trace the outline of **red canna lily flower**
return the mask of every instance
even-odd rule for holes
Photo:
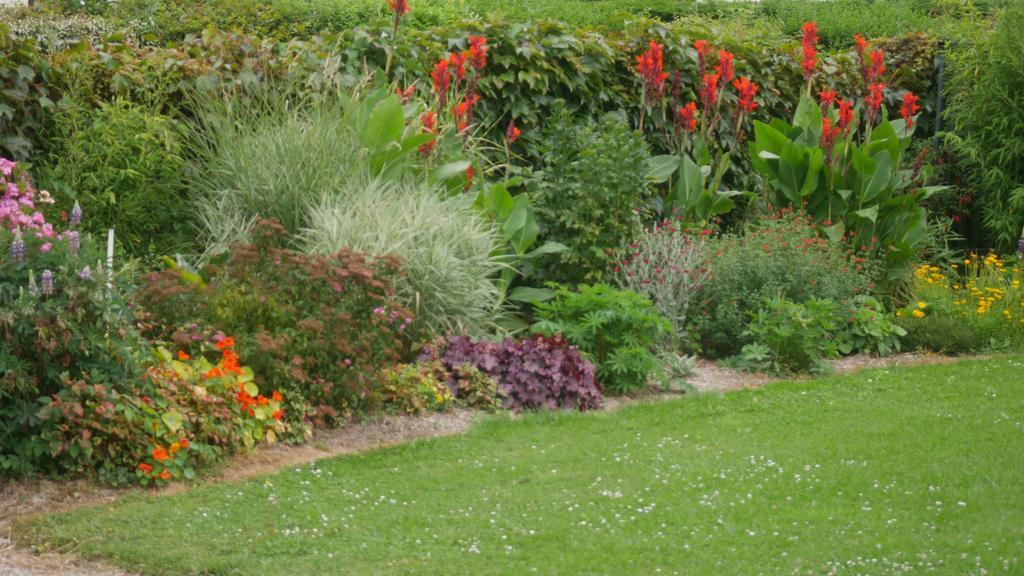
[[[846,133],[854,120],[854,110],[852,101],[840,99],[838,101],[839,106],[838,113],[838,126],[841,131]]]
[[[720,87],[725,87],[734,77],[734,55],[726,50],[723,49],[718,51],[718,63],[716,66],[716,71],[719,76]]]
[[[479,98],[475,93],[467,96],[452,109],[452,114],[459,132],[464,132],[469,126],[471,122],[473,109]]]
[[[855,48],[858,54],[863,58],[863,56],[866,52],[868,48],[868,41],[859,34],[855,34],[854,37],[855,44]]]
[[[915,114],[920,110],[920,106],[917,104],[919,97],[911,92],[908,91],[904,96],[901,111],[901,115],[905,121],[905,127],[908,129],[913,126]]]
[[[698,69],[699,77],[703,77],[706,71],[706,60],[712,51],[711,45],[705,40],[697,40],[694,44],[698,57],[699,71]]]
[[[471,164],[465,171],[467,181],[464,187],[464,191],[468,191],[472,184],[474,177],[475,171]]]
[[[409,7],[408,0],[388,0],[389,5],[396,18],[401,18],[405,14],[409,12]]]
[[[884,63],[884,51],[880,50],[875,50],[870,53],[870,64],[867,69],[867,81],[870,83],[880,80],[882,75],[886,69]]]
[[[636,57],[637,65],[637,71],[641,78],[644,85],[644,94],[645,102],[652,102],[663,95],[665,84],[668,74],[663,72],[663,61],[662,46],[653,40],[651,40],[647,51]]]
[[[703,82],[703,86],[701,90],[701,96],[703,108],[706,112],[712,108],[717,101],[719,78],[717,73],[704,74]]]
[[[431,73],[431,78],[433,82],[433,91],[438,95],[441,106],[444,106],[447,94],[451,85],[451,73],[449,69],[449,64],[448,59],[444,58],[439,61],[435,64]]]
[[[869,93],[865,100],[868,110],[869,124],[873,125],[875,117],[881,106],[882,102],[885,85],[881,83],[874,83],[869,86]]]
[[[434,111],[428,111],[420,115],[420,119],[423,133],[436,134],[436,117]],[[424,156],[429,156],[436,144],[436,140],[431,140],[419,146],[419,152]]]
[[[522,132],[516,125],[514,119],[510,121],[506,130],[506,139],[510,144],[515,142],[521,136]]]
[[[487,52],[488,48],[486,44],[486,38],[481,36],[471,35],[469,37],[470,47],[467,53],[471,64],[478,71],[485,67],[487,59]]]
[[[697,127],[697,106],[695,102],[691,102],[677,109],[676,114],[676,131],[685,130],[690,133],[694,132]]]
[[[754,111],[758,107],[755,98],[756,94],[759,88],[757,84],[753,82],[747,77],[741,77],[733,81],[733,86],[737,91],[739,95],[738,107],[741,112],[749,113]]]
[[[408,87],[404,90],[400,87],[396,87],[395,92],[400,98],[402,104],[407,104],[415,93],[416,89],[416,85],[415,84]]]
[[[460,53],[451,53],[448,58],[449,67],[457,81],[461,81],[465,79],[465,68],[466,56]]]
[[[837,97],[837,91],[831,91],[822,89],[819,94],[819,99],[820,103],[824,108],[829,109],[833,106]]]
[[[806,22],[802,27],[803,34],[801,42],[802,52],[802,67],[806,79],[809,83],[817,65],[817,55],[816,44],[818,40],[818,34],[817,23],[813,22]]]

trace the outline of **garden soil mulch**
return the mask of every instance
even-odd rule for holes
[[[125,495],[142,489],[113,490],[85,480],[61,482],[39,479],[0,483],[0,576],[132,576],[128,572],[77,556],[74,548],[40,551],[14,546],[13,539],[16,521],[34,515],[56,513],[83,506],[108,504]],[[209,481],[240,481],[324,458],[372,450],[421,439],[460,434],[468,429],[478,416],[471,411],[458,410],[453,412],[412,417],[389,416],[317,433],[311,442],[297,446],[274,445],[232,458]],[[762,386],[782,379],[762,374],[748,374],[725,368],[706,360],[699,360],[688,384],[695,392],[721,392]],[[837,373],[853,373],[866,368],[890,367],[950,363],[957,358],[928,354],[899,354],[885,358],[877,358],[864,355],[851,356],[835,362],[833,366]],[[612,410],[627,404],[677,398],[686,390],[656,390],[652,389],[632,396],[606,399],[605,409]],[[157,491],[169,494],[188,490],[190,486],[178,483]]]

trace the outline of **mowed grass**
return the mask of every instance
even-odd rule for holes
[[[210,485],[172,496],[145,495],[34,522],[21,539],[50,545],[75,544],[78,551],[147,574],[894,574],[907,572],[945,574],[1024,574],[1024,357],[1014,356],[944,365],[867,371],[856,375],[774,384],[763,389],[629,406],[610,413],[493,416],[463,436],[431,440],[361,455],[324,461],[245,483]]]

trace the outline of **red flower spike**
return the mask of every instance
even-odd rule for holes
[[[865,100],[868,110],[870,121],[873,123],[876,114],[881,107],[885,85],[881,83],[877,83],[869,85],[869,93]]]
[[[870,64],[867,69],[867,81],[870,83],[880,80],[882,75],[885,71],[884,58],[884,52],[881,50],[875,50],[870,53]]]
[[[754,111],[757,107],[757,103],[754,99],[759,88],[757,84],[753,82],[747,77],[741,77],[733,81],[733,86],[737,91],[739,95],[738,105],[741,112],[749,113]]]
[[[395,94],[400,97],[402,105],[407,104],[415,93],[416,89],[416,85],[415,84],[408,87],[404,90],[400,87],[395,87]]]
[[[468,166],[465,173],[467,179],[466,183],[464,187],[464,191],[468,191],[472,184],[474,177],[475,172],[472,166]]]
[[[719,60],[716,68],[721,86],[723,87],[734,78],[734,55],[726,50],[719,50],[718,55]]]
[[[481,36],[469,35],[470,48],[467,52],[471,65],[477,70],[481,70],[485,67],[487,60],[487,52],[488,48],[486,44],[486,38]]]
[[[837,97],[837,91],[821,90],[819,94],[819,100],[822,107],[829,109],[834,105]]]
[[[438,96],[443,105],[444,102],[451,85],[451,74],[449,68],[449,64],[447,59],[442,59],[435,64],[431,73],[431,77],[433,82],[433,90]]]
[[[802,68],[806,79],[809,81],[813,74],[817,65],[817,55],[816,44],[818,40],[818,31],[816,22],[807,22],[802,27],[803,34],[801,42],[802,52]]]
[[[839,106],[838,113],[838,127],[842,132],[847,133],[854,119],[854,110],[852,101],[840,99],[838,101]]]
[[[920,110],[920,106],[917,104],[919,97],[911,92],[908,91],[904,96],[901,111],[901,115],[905,121],[905,125],[907,129],[913,126],[915,114]]]
[[[466,56],[459,53],[450,53],[448,60],[449,68],[457,81],[461,81],[465,79],[465,68]]]
[[[664,94],[665,82],[669,75],[663,72],[663,59],[662,46],[653,40],[651,40],[647,51],[636,57],[637,65],[637,72],[641,77],[644,87],[644,94],[645,102],[650,102],[659,98]]]
[[[686,105],[679,108],[676,112],[676,123],[677,131],[684,130],[691,133],[697,130],[697,120],[696,116],[697,110],[697,106],[695,102],[691,102]]]
[[[701,97],[704,110],[708,111],[716,104],[718,96],[719,75],[715,73],[704,74],[703,82],[703,86],[701,90]]]
[[[408,0],[388,0],[389,5],[396,18],[401,18],[405,14],[409,12],[409,5]]]

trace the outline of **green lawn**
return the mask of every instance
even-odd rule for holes
[[[77,550],[147,574],[825,574],[894,574],[906,571],[945,574],[1024,573],[1024,357],[1018,356],[940,366],[868,371],[858,375],[774,384],[764,389],[626,407],[612,413],[532,415],[520,418],[492,417],[463,436],[431,440],[362,455],[326,461],[246,483],[211,485],[173,496],[136,496],[113,506],[88,509],[36,522],[23,539],[54,544],[79,543]]]

